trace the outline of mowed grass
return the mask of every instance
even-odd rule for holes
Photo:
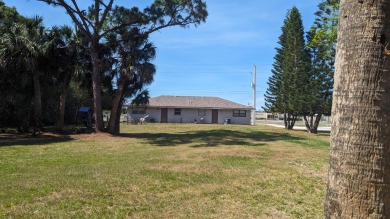
[[[30,138],[0,135],[0,217],[9,218],[323,218],[322,213],[329,148],[329,134],[313,135],[298,131],[292,131],[266,126],[206,125],[186,124],[148,124],[144,125],[123,125],[121,129],[123,133],[119,138],[101,134],[58,136],[42,136],[38,138]]]

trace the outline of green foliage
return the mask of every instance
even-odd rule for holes
[[[36,125],[35,117],[46,125],[52,125],[59,121],[58,119],[65,115],[65,122],[70,122],[74,120],[74,114],[79,106],[94,106],[90,99],[93,97],[94,69],[98,69],[99,91],[102,95],[101,100],[101,108],[108,109],[113,108],[113,97],[119,95],[121,105],[126,100],[137,96],[137,102],[146,103],[149,96],[145,86],[152,83],[156,68],[150,61],[154,59],[156,53],[154,45],[148,41],[149,34],[153,32],[169,26],[178,26],[187,27],[192,24],[197,25],[205,21],[207,15],[206,4],[199,0],[188,1],[184,0],[163,0],[156,1],[144,10],[140,10],[136,7],[128,8],[120,6],[115,6],[113,0],[108,3],[97,1],[86,10],[77,9],[69,11],[70,7],[65,1],[48,0],[42,1],[51,5],[64,7],[72,18],[78,28],[74,29],[67,27],[54,27],[49,29],[43,26],[41,18],[29,19],[19,16],[15,8],[6,7],[4,3],[0,0],[0,29],[2,36],[0,47],[1,99],[0,114],[0,126],[18,127],[26,132],[31,124]],[[123,82],[124,91],[118,92],[118,85]],[[65,108],[65,112],[58,113],[60,107]],[[92,57],[96,57],[94,62]]]
[[[155,0],[153,4],[149,7],[144,10],[144,15],[149,22],[151,22],[151,25],[154,26],[178,25],[184,27],[188,26],[190,24],[198,25],[206,20],[208,13],[206,9],[206,3],[201,0]]]
[[[132,104],[138,106],[143,105],[147,105],[149,102],[150,95],[149,94],[149,90],[143,90],[143,91],[139,93],[139,94],[135,96],[131,103]]]
[[[13,123],[12,125],[28,124],[30,123],[35,127],[40,128],[42,120],[41,90],[40,85],[39,78],[46,70],[48,58],[53,47],[52,41],[49,40],[45,29],[42,25],[42,18],[38,17],[13,20],[15,23],[10,26],[8,30],[5,30],[2,38],[0,42],[0,58],[3,71],[3,77],[10,80],[15,79],[14,84],[7,85],[4,89],[7,89],[10,95],[5,97],[8,103],[6,107],[23,109],[24,113],[18,114],[19,118],[14,118],[17,124]],[[25,107],[20,107],[21,102],[14,102],[12,96],[25,96],[23,103]],[[33,95],[22,93],[22,90],[31,86]],[[30,108],[31,104],[33,107],[33,119],[29,120]],[[11,113],[5,115],[12,116],[17,116]],[[14,92],[20,92],[18,94]]]
[[[339,13],[339,0],[323,0],[318,6],[319,10],[315,13],[317,17],[315,20],[313,25],[307,34],[307,47],[311,56],[311,68],[310,89],[311,97],[302,115],[313,118],[313,116],[320,117],[323,115],[330,115],[331,111],[333,87],[333,80],[335,57],[337,37],[337,29]],[[315,124],[313,128],[316,130]]]
[[[101,93],[115,95],[111,111],[115,113],[118,109],[118,102],[122,102],[124,99],[123,85],[127,88],[131,81],[125,78],[119,77],[119,82],[117,92],[111,84],[112,79],[121,74],[117,72],[127,70],[131,66],[137,69],[138,67],[134,65],[120,66],[126,56],[120,54],[119,69],[109,72],[110,68],[106,67],[115,64],[113,56],[123,48],[123,44],[140,39],[145,40],[151,33],[170,26],[176,26],[187,27],[192,24],[196,26],[205,21],[208,14],[206,8],[206,4],[201,0],[155,0],[151,6],[147,7],[142,11],[135,7],[126,7],[114,5],[114,0],[105,2],[101,1],[96,1],[86,10],[81,10],[75,0],[71,3],[61,0],[38,0],[53,6],[63,7],[69,15],[82,34],[87,38],[89,42],[87,46],[91,60],[92,67],[91,78],[93,90],[95,123],[97,131],[103,131],[102,108],[108,107],[103,102]],[[143,73],[137,74],[137,78],[131,92],[135,93],[141,90],[143,86],[152,82],[155,69],[150,63],[142,68]],[[154,47],[144,44],[144,48],[149,47],[149,53],[154,55]],[[115,126],[119,128],[119,117],[115,116],[110,116],[118,121]],[[135,57],[133,58],[142,60],[146,57]],[[132,51],[126,48],[126,52]],[[147,62],[152,58],[147,58]],[[109,131],[113,132],[109,126]]]
[[[269,79],[268,84],[268,88],[265,95],[265,110],[270,112],[281,113],[286,113],[285,122],[289,123],[290,119],[293,122],[285,128],[292,128],[294,124],[296,116],[301,114],[309,97],[307,92],[308,86],[310,63],[309,55],[305,47],[304,32],[301,16],[297,8],[293,7],[287,14],[284,24],[282,28],[282,33],[279,39],[280,48],[276,49],[277,53],[274,57],[275,61],[273,65],[272,75]]]
[[[153,82],[156,71],[155,65],[150,62],[155,59],[156,51],[156,47],[149,41],[147,36],[143,36],[141,37],[131,38],[124,40],[117,44],[116,50],[119,57],[119,59],[115,66],[116,67],[112,73],[116,77],[124,79],[126,84],[122,98],[122,102],[133,98],[139,94],[144,98],[149,97],[148,92],[144,91],[146,95],[142,95],[145,87]],[[140,29],[136,28],[118,30],[116,36],[121,38],[127,34],[136,35],[141,35]],[[148,102],[147,99],[142,102]],[[119,83],[120,79],[116,81]]]
[[[13,7],[7,7],[4,2],[0,1],[0,33],[3,34],[15,23],[16,23],[20,22],[23,18],[18,14],[17,10]]]
[[[28,115],[31,99],[32,87],[27,85],[26,81],[27,79],[21,71],[10,71],[4,58],[0,58],[0,106],[0,127],[9,126],[16,126],[16,124],[23,124],[20,120],[22,115]],[[0,35],[2,36],[0,40],[0,54],[5,54],[6,47],[2,46],[6,43],[5,35],[7,35],[9,31],[15,23],[19,23],[22,19],[15,8],[8,7],[0,0]]]
[[[316,12],[317,18],[307,34],[307,44],[303,37],[303,28],[301,19],[298,11],[295,7],[289,11],[282,28],[282,34],[279,39],[280,48],[276,49],[275,61],[273,65],[272,74],[268,82],[268,88],[265,95],[265,110],[270,112],[281,113],[285,113],[285,119],[289,120],[291,115],[295,116],[300,115],[304,116],[306,126],[309,131],[316,133],[319,121],[322,115],[330,115],[332,100],[334,66],[337,34],[338,14],[339,0],[324,0],[318,5],[320,11]],[[286,128],[290,125],[285,120]],[[315,123],[312,119],[316,116]]]
[[[72,38],[73,30],[68,27],[54,27],[50,29],[45,28],[42,24],[42,19],[38,17],[31,19],[25,18],[18,15],[15,9],[12,9],[14,16],[1,16],[2,21],[1,24],[9,24],[7,28],[1,30],[3,33],[0,43],[0,72],[1,74],[0,87],[2,95],[0,97],[0,126],[14,127],[23,132],[29,131],[30,126],[35,124],[34,117],[35,94],[34,88],[33,77],[34,73],[39,75],[39,85],[41,92],[41,121],[46,125],[52,125],[56,123],[56,118],[58,115],[58,107],[59,97],[63,90],[64,76],[70,73],[77,76],[73,79],[87,81],[85,73],[90,65],[85,57],[85,50],[81,45],[85,42],[77,42],[82,39]],[[68,122],[74,121],[74,116],[77,107],[86,103],[92,105],[85,99],[90,99],[88,87],[71,92],[67,99],[75,100],[68,105],[66,114]],[[5,6],[2,3],[0,10],[4,10]],[[80,104],[74,107],[73,104]]]
[[[335,49],[335,43],[337,39],[337,28],[339,16],[339,6],[340,0],[323,0],[318,6],[319,10],[315,14],[317,17],[314,22],[314,23],[309,32],[312,35],[308,43],[308,45],[312,47],[321,46],[326,46]],[[334,56],[331,50],[329,50],[326,57],[329,58]]]

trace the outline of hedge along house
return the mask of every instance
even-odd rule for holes
[[[250,125],[251,121],[251,113],[252,107],[240,104],[217,97],[183,96],[159,96],[149,99],[149,104],[144,106],[138,106],[130,105],[128,108],[128,115],[129,121],[137,121],[146,115],[149,115],[146,121],[162,123],[197,123],[220,124],[228,123]]]

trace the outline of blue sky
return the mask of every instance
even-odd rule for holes
[[[157,48],[157,58],[152,62],[156,65],[157,70],[154,82],[149,87],[152,97],[161,95],[216,96],[246,105],[253,105],[251,84],[253,77],[254,65],[257,66],[257,107],[259,111],[264,104],[264,94],[267,88],[267,80],[271,73],[272,65],[274,61],[275,49],[287,11],[294,6],[298,8],[302,15],[305,30],[309,29],[315,18],[314,13],[320,0],[271,0],[267,1],[259,0],[206,0],[209,15],[206,21],[197,27],[183,28],[175,27],[167,28],[152,34],[150,38]],[[61,8],[54,8],[36,0],[4,0],[7,6],[15,6],[20,14],[27,16],[39,15],[44,17],[45,25],[49,26],[67,24],[71,23],[67,15]],[[152,3],[152,0],[116,0],[117,4],[132,6],[137,6],[141,8]],[[83,4],[93,1],[82,0]]]

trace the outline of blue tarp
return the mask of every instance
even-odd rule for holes
[[[80,107],[78,111],[81,112],[89,112],[90,111],[90,107]]]

